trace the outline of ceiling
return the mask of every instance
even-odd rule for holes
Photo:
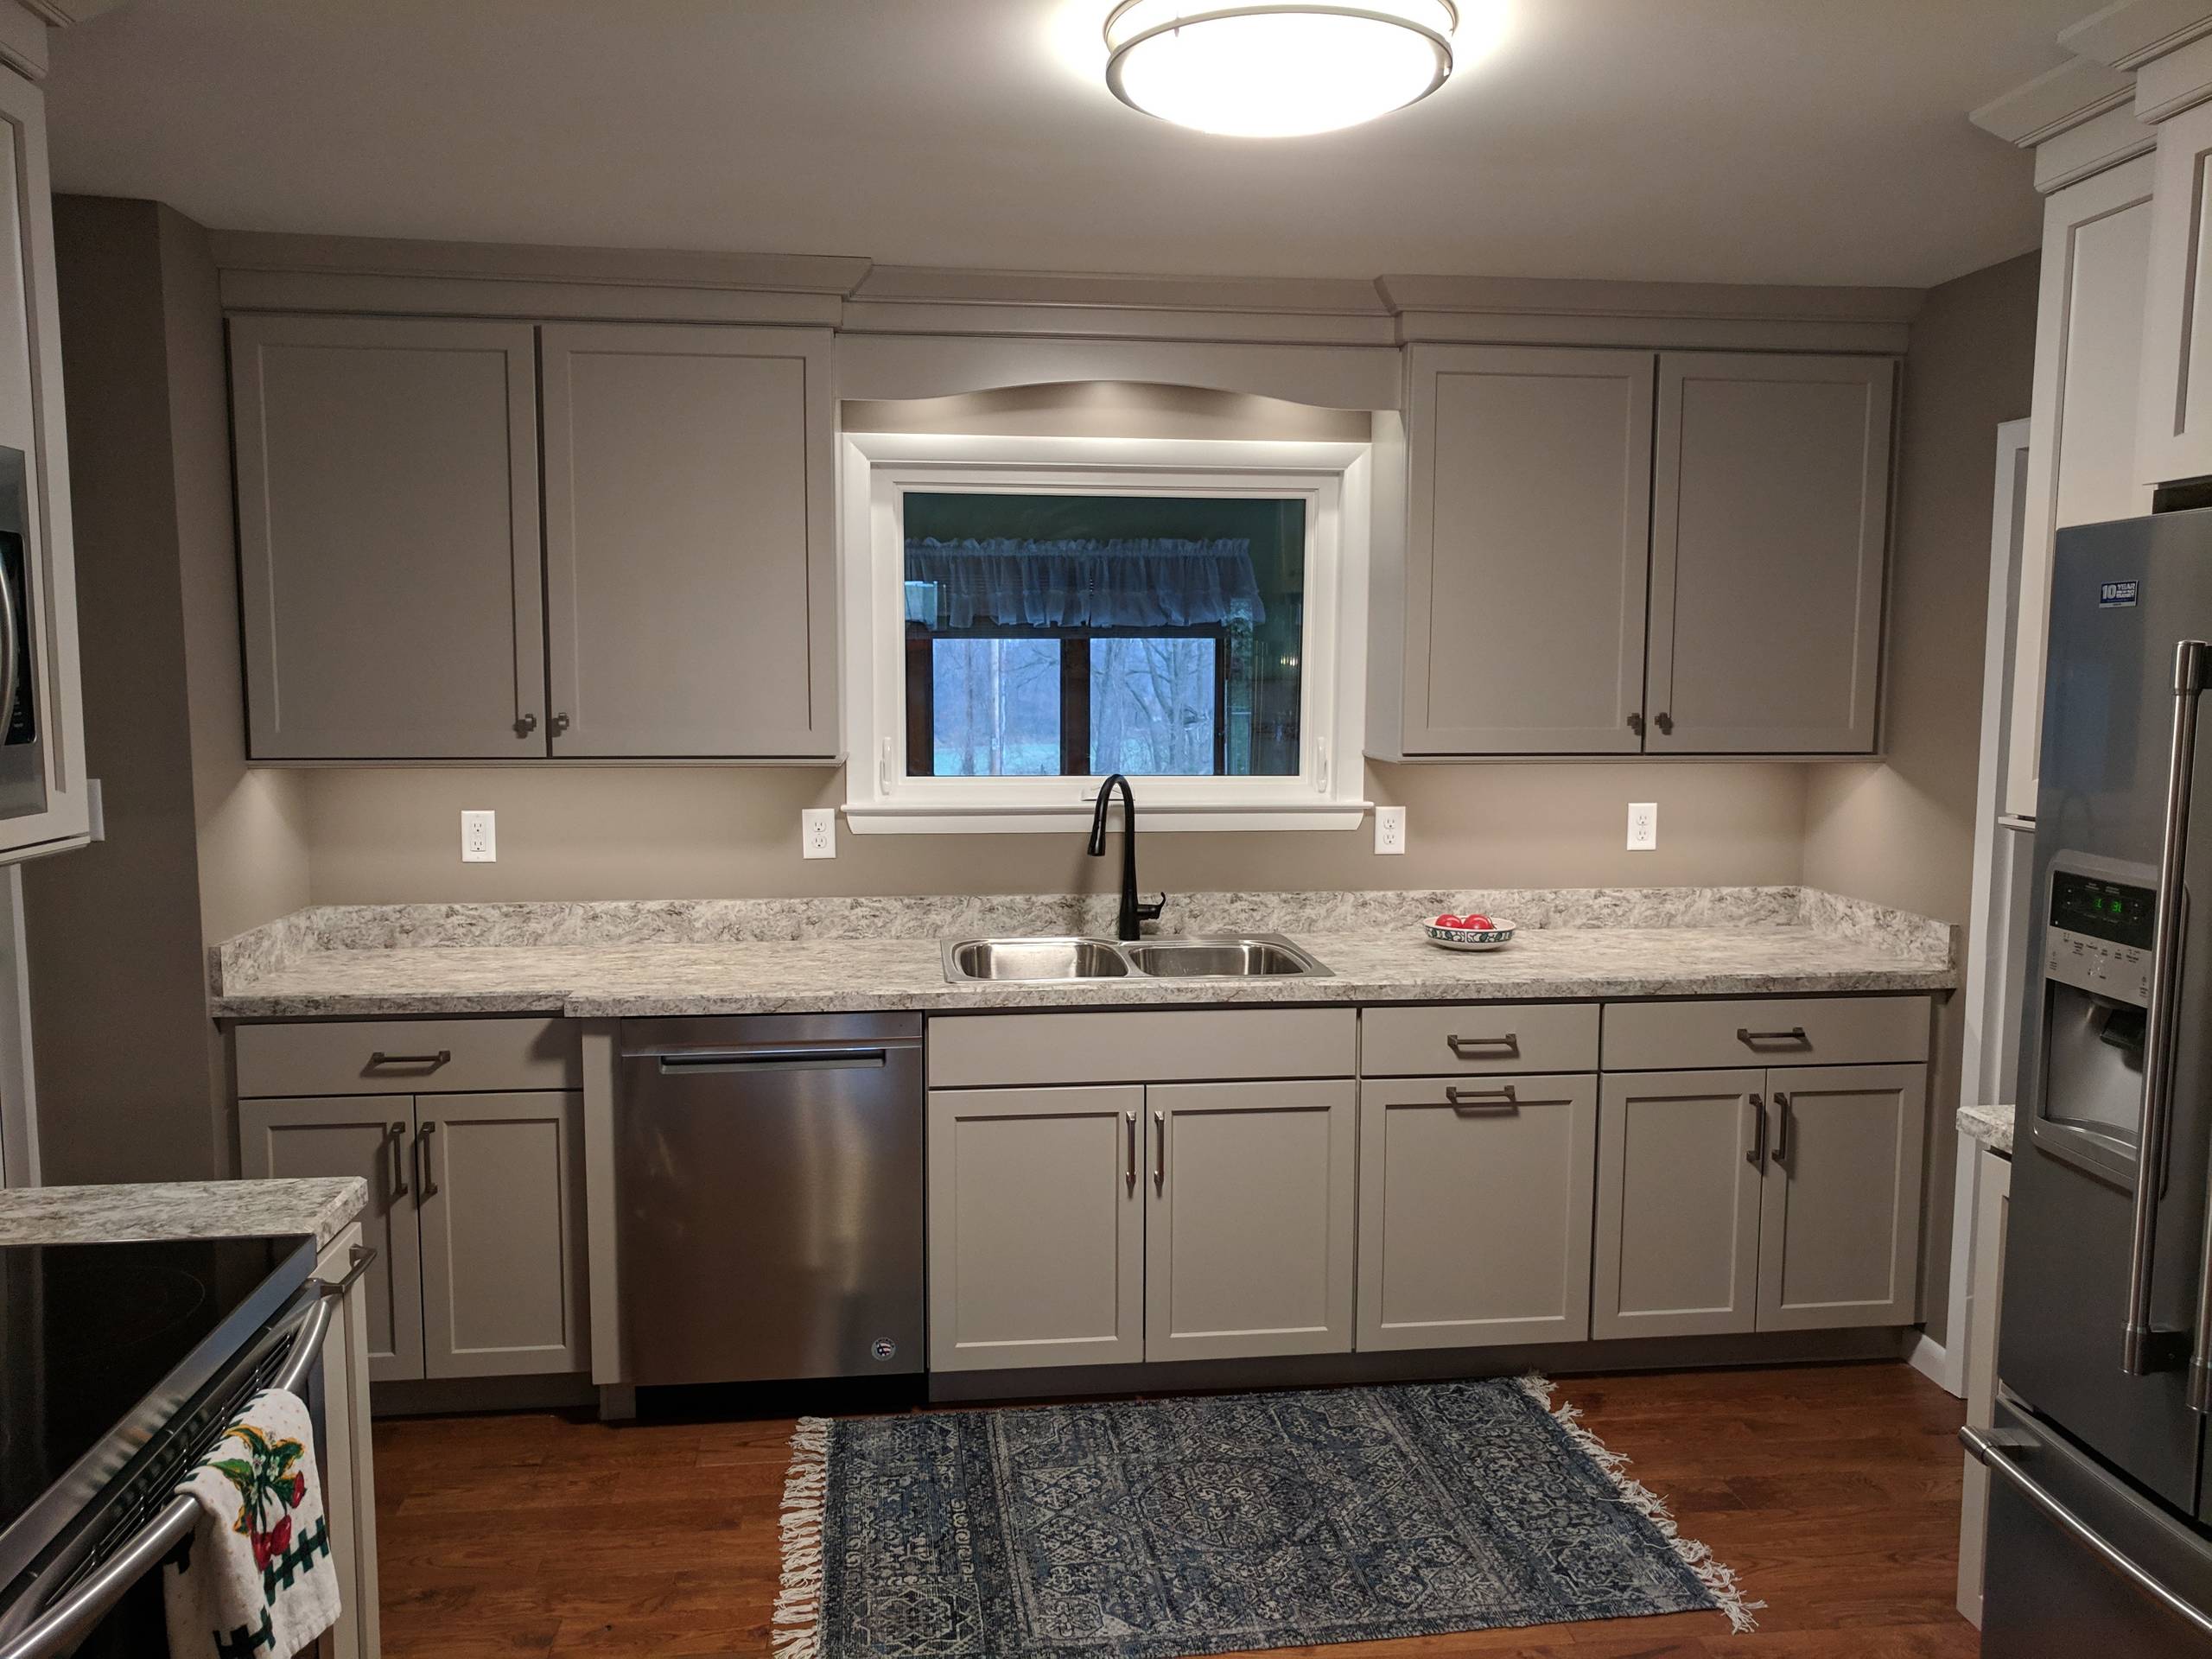
[[[1098,78],[1100,0],[134,0],[54,37],[48,93],[56,188],[160,198],[214,227],[571,245],[864,255],[886,264],[1116,272],[1368,276],[1384,272],[1928,285],[2029,249],[2039,222],[2028,158],[1969,126],[1963,111],[2064,60],[2055,35],[2094,6],[2091,0],[1507,0],[1499,42],[1427,102],[1363,129],[1310,138],[1241,142],[1178,130],[1121,106]]]

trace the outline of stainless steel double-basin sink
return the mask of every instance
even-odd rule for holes
[[[1123,944],[1087,937],[985,938],[945,941],[942,946],[944,973],[949,982],[1058,983],[1109,981],[1139,977],[1234,980],[1329,977],[1332,972],[1286,938],[1271,934],[1219,937],[1166,937]]]

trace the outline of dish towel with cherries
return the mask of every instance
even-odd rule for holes
[[[341,1607],[307,1407],[290,1393],[269,1389],[256,1395],[177,1491],[197,1501],[200,1511],[197,1530],[163,1567],[168,1648],[181,1659],[289,1659],[333,1625]]]

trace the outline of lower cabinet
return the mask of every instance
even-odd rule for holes
[[[1354,1084],[1335,1081],[933,1090],[929,1097],[931,1366],[957,1370],[1345,1351],[1351,1348],[1355,1187]]]
[[[1581,1340],[1590,1334],[1591,1238],[1598,1123],[1598,1078],[1581,1075],[1366,1082],[1361,1094],[1357,1345],[1362,1351]]]
[[[250,1178],[361,1176],[371,1195],[361,1221],[364,1242],[378,1252],[365,1284],[370,1376],[374,1382],[570,1372],[586,1369],[581,1093],[570,1090],[248,1099],[239,1102],[242,1173]]]
[[[1867,1065],[1610,1075],[1602,1080],[1591,1335],[1594,1337],[1668,1336],[1908,1324],[1916,1317],[1921,1173],[1926,1111],[1924,1066]]]

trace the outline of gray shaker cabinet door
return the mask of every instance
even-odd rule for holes
[[[583,1371],[588,1366],[581,1095],[580,1091],[420,1096],[417,1099],[426,1374],[439,1378]]]
[[[1142,1224],[1143,1089],[1137,1085],[932,1090],[928,1097],[928,1266],[931,1369],[944,1371],[1137,1362],[1143,1357],[1144,1237]]]
[[[1761,1168],[1746,1156],[1757,1147],[1764,1073],[1753,1071],[1623,1073],[1602,1078],[1591,1336],[1599,1338],[1745,1332],[1754,1329],[1760,1236]]]
[[[546,557],[553,753],[556,757],[832,757],[838,746],[830,335],[823,330],[636,325],[547,326],[543,329],[546,493]]]
[[[241,1174],[248,1179],[359,1177],[368,1184],[368,1204],[359,1218],[365,1244],[378,1253],[360,1287],[365,1296],[371,1380],[377,1382],[420,1379],[425,1375],[420,1248],[413,1172],[409,1157],[415,1126],[413,1101],[405,1096],[247,1099],[239,1103]]]
[[[1669,353],[1660,357],[1646,749],[1654,753],[1870,753],[1875,742],[1891,448],[1894,363],[1880,358]]]
[[[250,750],[256,760],[518,759],[546,753],[534,332],[527,324],[311,316],[242,316],[229,323]]]
[[[1758,1326],[1762,1331],[1912,1324],[1917,1319],[1917,1276],[1927,1070],[1917,1065],[1777,1069],[1768,1073],[1773,1157],[1764,1185]]]
[[[1643,712],[1655,358],[1649,352],[1417,346],[1409,352],[1412,462],[1405,638],[1405,751],[1408,753],[1635,753],[1643,747],[1630,721]]]
[[[1343,1081],[1154,1084],[1147,1088],[1147,1130],[1145,1358],[1149,1362],[1344,1352],[1352,1348],[1356,1185],[1355,1084]]]
[[[1598,1081],[1594,1076],[1516,1076],[1363,1083],[1361,1089],[1358,1345],[1361,1351],[1582,1340],[1589,1335],[1592,1224],[1598,1117]]]

